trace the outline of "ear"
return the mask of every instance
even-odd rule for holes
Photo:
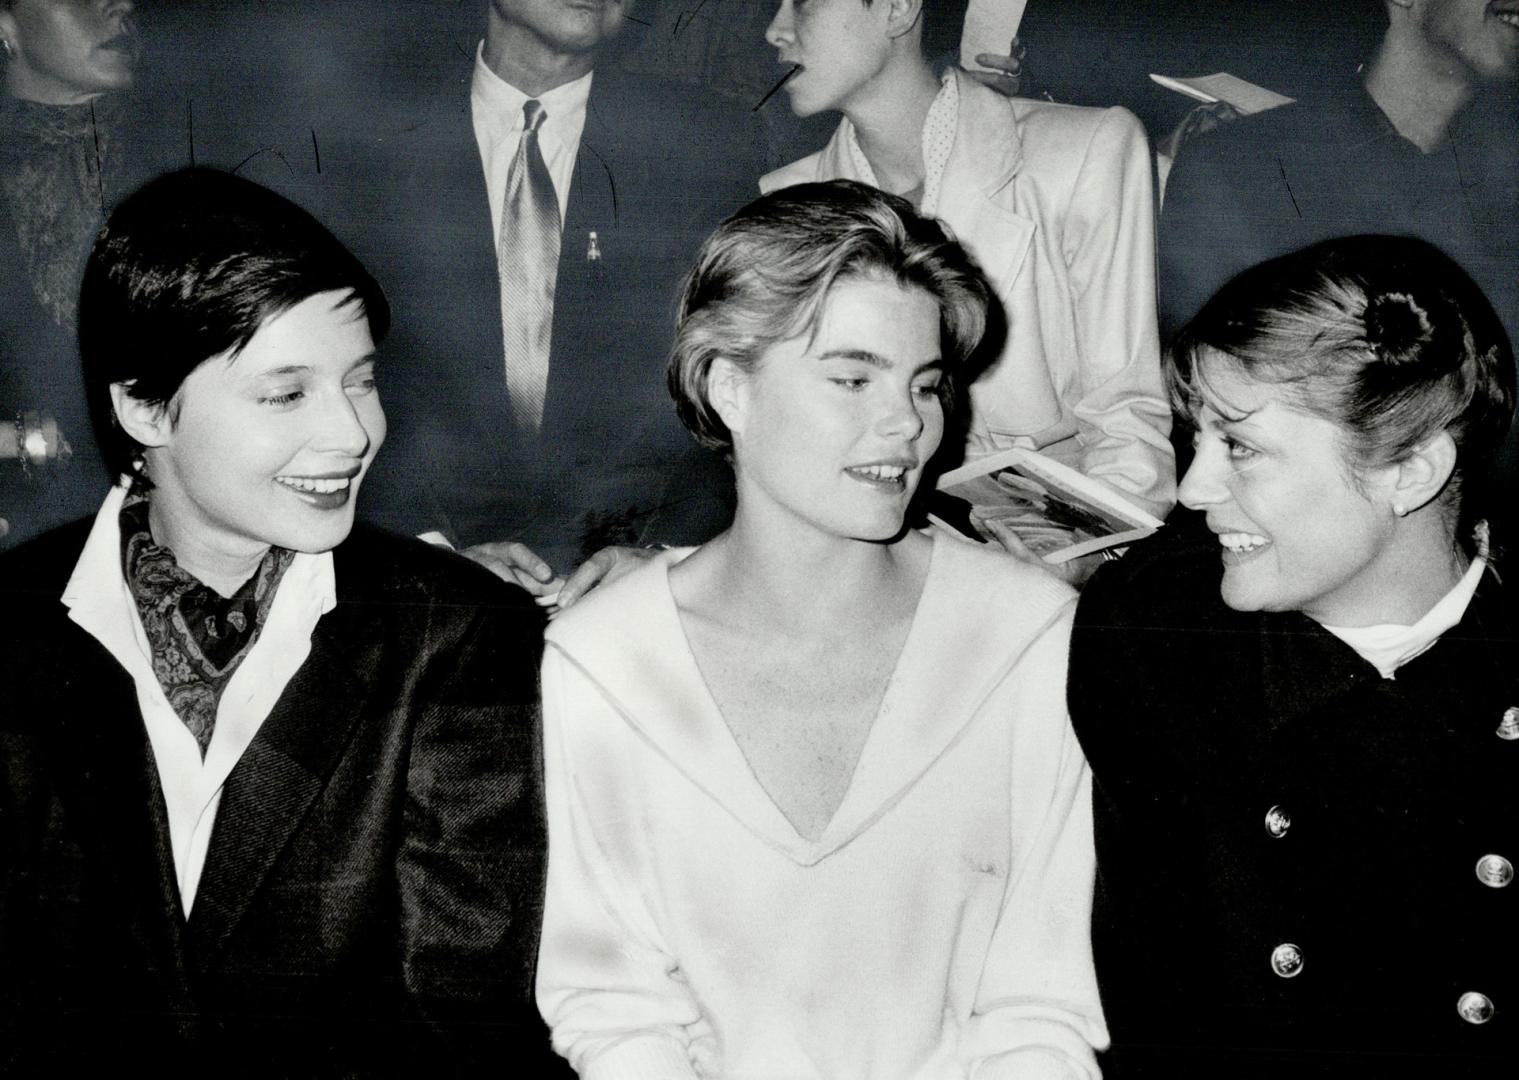
[[[132,396],[129,391],[133,383],[112,383],[110,390],[113,409],[116,419],[124,431],[137,442],[146,448],[160,447],[168,444],[173,428],[169,405],[148,403]]]
[[[1415,449],[1405,460],[1396,465],[1390,494],[1392,507],[1399,516],[1416,511],[1432,502],[1445,487],[1455,469],[1457,449],[1449,433],[1443,430]]]
[[[731,434],[738,435],[744,430],[748,409],[747,374],[735,363],[726,357],[717,357],[711,362],[707,374],[707,400]]]
[[[921,24],[923,0],[876,0],[886,5],[886,26],[889,37],[897,38],[907,34]]]

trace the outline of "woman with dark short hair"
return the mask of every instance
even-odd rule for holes
[[[909,504],[944,431],[947,405],[982,337],[990,291],[964,252],[904,200],[855,182],[796,185],[750,203],[708,239],[684,290],[669,381],[682,419],[702,442],[730,456],[739,497],[732,527],[701,548],[670,551],[587,597],[551,625],[543,675],[551,858],[537,996],[558,1048],[585,1077],[1096,1077],[1093,1047],[1106,1041],[1087,940],[1092,881],[1088,775],[1063,709],[1063,682],[1073,592],[1051,576],[981,547],[907,529]]]
[[[123,478],[94,518],[40,536],[0,559],[0,1060],[7,1075],[100,1073],[135,1059],[157,1073],[286,1076],[449,1074],[458,1063],[530,1059],[545,1042],[527,990],[541,903],[543,845],[535,733],[539,614],[526,595],[454,555],[353,525],[355,499],[386,431],[374,371],[390,314],[382,290],[351,254],[302,209],[230,174],[190,169],[151,182],[113,212],[87,264],[79,312],[84,379],[104,452]]]
[[[1204,515],[1208,532],[1183,527],[1145,542],[1091,581],[1078,609],[1070,672],[1070,713],[1095,771],[1099,888],[1093,943],[1120,1076],[1450,1076],[1504,1072],[1519,1049],[1519,968],[1515,967],[1519,890],[1511,885],[1519,844],[1519,660],[1513,604],[1493,564],[1500,536],[1484,520],[1498,508],[1487,480],[1515,408],[1514,356],[1491,306],[1459,266],[1421,240],[1368,236],[1335,240],[1259,265],[1229,282],[1182,333],[1169,366],[1175,400],[1194,422],[1196,457],[1180,487],[1181,502]]]

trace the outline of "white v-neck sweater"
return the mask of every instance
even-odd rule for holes
[[[1093,1048],[1107,1045],[1088,939],[1094,869],[1089,773],[1066,716],[1064,686],[1073,594],[1064,585],[1001,554],[939,536],[915,620],[841,807],[816,842],[799,836],[755,779],[701,678],[670,594],[667,572],[687,552],[670,552],[582,602],[550,626],[543,681],[550,852],[547,906],[538,974],[538,1000],[557,1047],[584,1078],[778,1078],[1098,1077]]]

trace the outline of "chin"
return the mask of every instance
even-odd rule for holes
[[[1227,575],[1221,587],[1221,598],[1224,604],[1232,610],[1244,612],[1270,610],[1268,604],[1260,597],[1253,594],[1249,589],[1236,586],[1231,588]]]
[[[316,523],[291,523],[288,527],[277,530],[268,537],[268,543],[292,551],[309,554],[320,554],[334,549],[347,539],[353,529],[354,515],[350,512],[337,519]]]

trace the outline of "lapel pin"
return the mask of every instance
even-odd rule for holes
[[[588,244],[586,254],[586,260],[589,262],[600,262],[602,255],[599,245],[597,232],[593,230],[588,232]]]

